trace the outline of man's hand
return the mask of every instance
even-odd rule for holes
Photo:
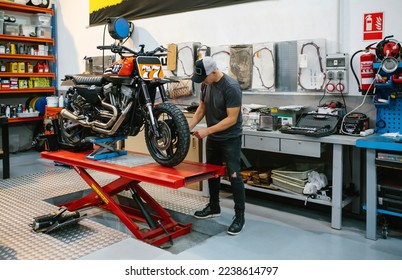
[[[208,129],[206,128],[198,130],[197,130],[193,132],[192,131],[192,136],[193,134],[196,138],[201,139],[206,138],[204,137],[208,136]]]

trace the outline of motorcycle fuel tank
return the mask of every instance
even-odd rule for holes
[[[115,75],[125,77],[127,77],[131,75],[133,71],[134,67],[134,57],[130,57],[128,58],[124,58],[119,60],[115,62],[105,70],[104,75],[108,76],[109,75]]]

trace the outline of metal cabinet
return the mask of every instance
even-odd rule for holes
[[[280,152],[280,139],[274,138],[264,137],[260,136],[244,135],[243,144],[243,148],[250,149],[265,151],[278,152]]]
[[[320,157],[323,151],[322,144],[319,142],[308,141],[302,140],[284,139],[271,137],[250,135],[245,134],[243,141],[243,148],[264,151],[282,153],[314,157]]]

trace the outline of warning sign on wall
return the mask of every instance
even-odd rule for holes
[[[365,40],[378,40],[382,39],[383,35],[383,27],[384,23],[383,12],[378,12],[380,13],[372,13],[364,14],[364,18],[363,39]]]

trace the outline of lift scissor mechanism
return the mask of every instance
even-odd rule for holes
[[[128,154],[126,150],[121,150],[117,148],[117,142],[123,140],[127,139],[127,137],[125,136],[122,136],[118,137],[110,137],[106,138],[90,137],[85,138],[85,142],[89,142],[98,146],[100,146],[92,152],[85,157],[88,159],[98,160],[119,156]]]
[[[93,191],[81,198],[58,205],[59,210],[54,213],[34,218],[33,230],[46,233],[67,225],[73,224],[88,216],[85,212],[85,209],[96,207],[112,212],[134,235],[138,239],[156,246],[160,246],[168,242],[173,245],[173,239],[191,232],[191,224],[183,224],[174,220],[168,212],[139,185],[142,181],[160,186],[177,189],[193,183],[224,175],[226,167],[194,162],[184,161],[175,167],[171,168],[162,166],[155,162],[142,164],[135,166],[120,165],[118,160],[111,162],[88,159],[84,152],[77,153],[61,150],[54,152],[42,152],[41,157],[72,166],[77,173],[88,185]],[[119,176],[118,178],[102,186],[88,173],[86,169],[94,170]],[[144,155],[129,153],[119,158],[135,157]],[[120,194],[124,192],[129,192],[130,196]]]

